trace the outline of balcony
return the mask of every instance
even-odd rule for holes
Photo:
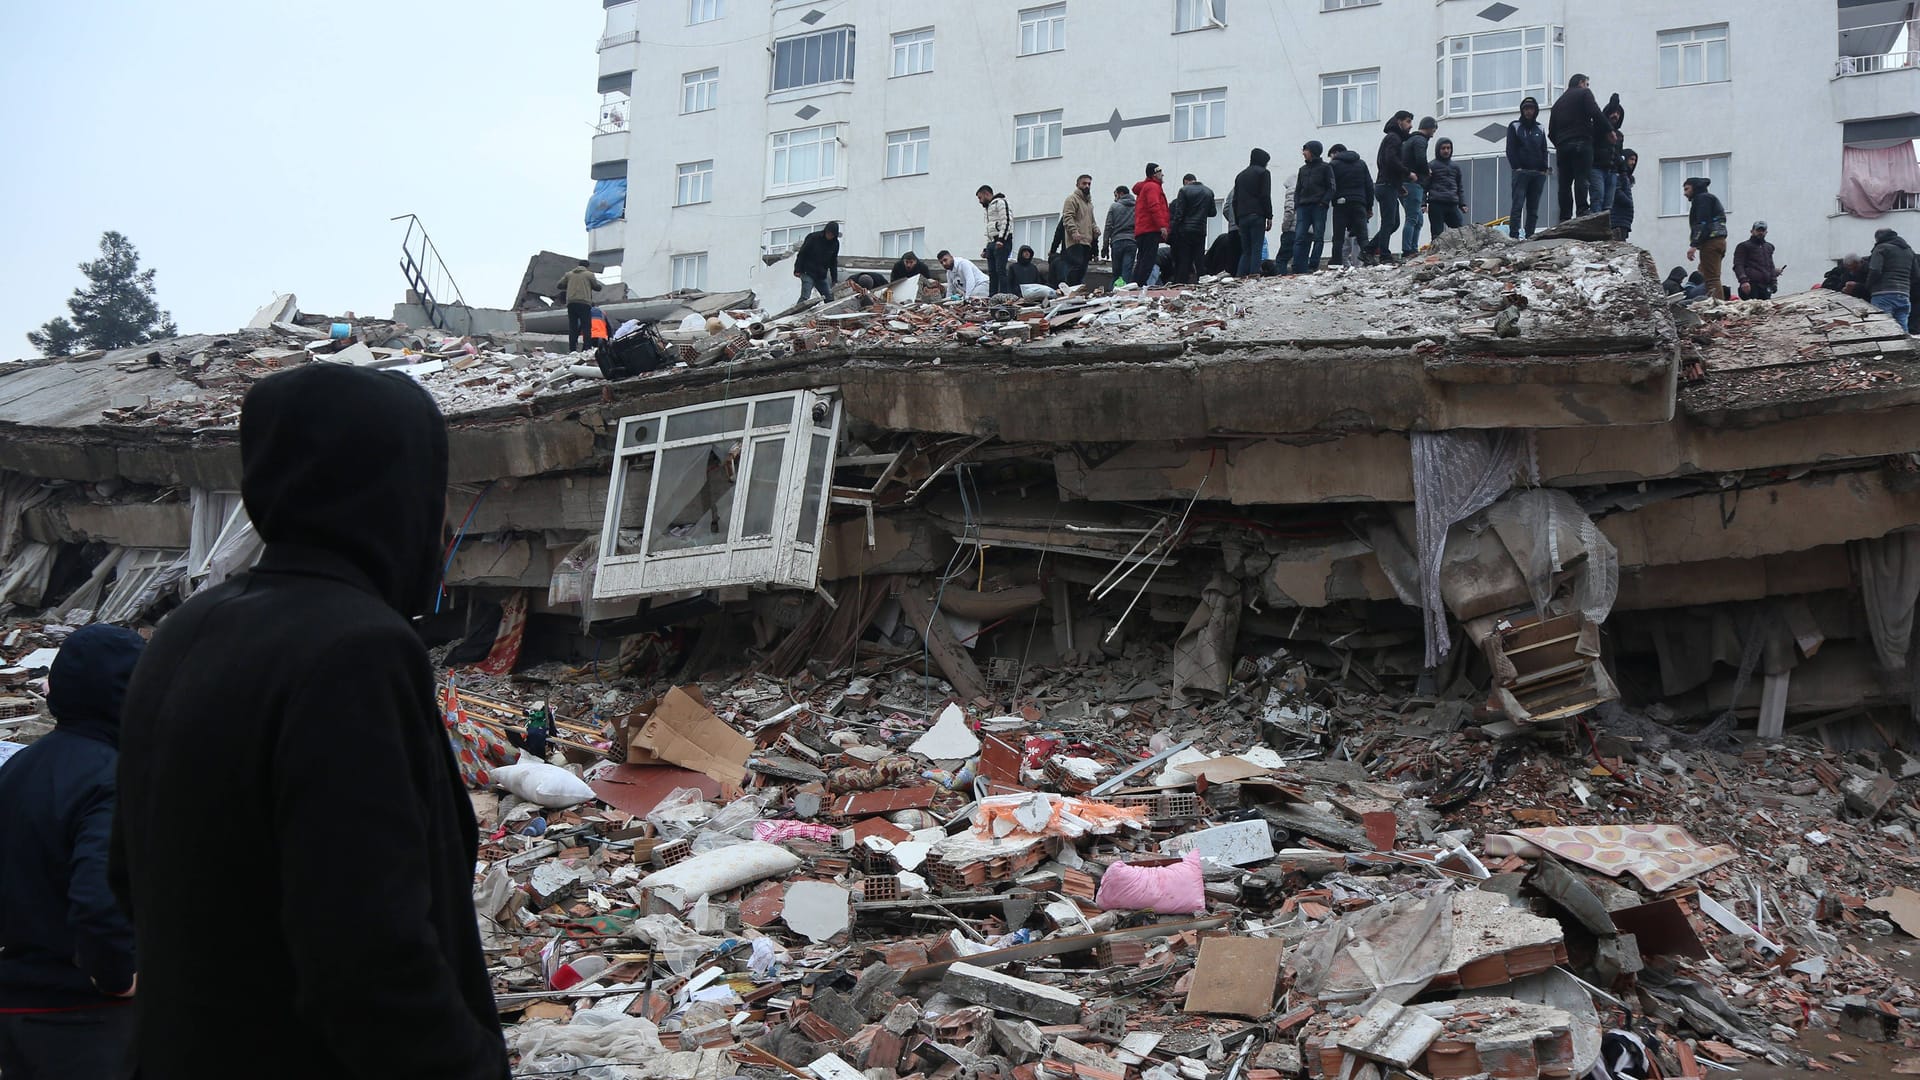
[[[640,62],[640,42],[634,41],[603,48],[599,51],[598,58],[599,71],[598,90],[603,94],[616,92],[627,93],[631,91],[632,77]]]
[[[622,219],[588,230],[589,251],[588,256],[591,260],[615,263],[623,262],[625,221]]]
[[[598,122],[593,125],[596,132],[592,142],[591,177],[596,180],[626,177],[630,152],[630,130],[629,119],[631,104],[625,95],[608,95],[601,108]]]
[[[1838,52],[1831,87],[1837,119],[1844,122],[1913,114],[1920,103],[1920,49],[1916,49],[1912,22],[1892,22],[1842,28],[1838,34]]]

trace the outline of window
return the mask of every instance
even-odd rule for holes
[[[681,164],[677,168],[676,207],[710,202],[712,198],[712,184],[713,160]]]
[[[1660,216],[1685,216],[1691,207],[1681,190],[1686,178],[1705,177],[1710,181],[1709,189],[1730,213],[1733,201],[1730,192],[1730,159],[1727,154],[1693,159],[1678,159],[1662,160],[1660,164]]]
[[[1013,218],[1013,254],[1023,245],[1031,246],[1039,257],[1044,258],[1052,243],[1054,233],[1061,220],[1059,214],[1049,214]]]
[[[769,255],[782,255],[798,249],[809,234],[824,231],[826,222],[813,225],[801,225],[768,229],[763,236],[763,253]]]
[[[1212,89],[1174,94],[1172,111],[1173,141],[1188,141],[1222,137],[1225,133],[1226,89]]]
[[[671,264],[671,290],[706,290],[708,254],[704,252],[672,256]]]
[[[888,133],[886,137],[886,178],[924,174],[929,171],[929,128],[919,128]]]
[[[623,418],[619,427],[592,597],[603,600],[741,585],[812,589],[817,583],[819,548],[840,421],[839,400],[811,391],[790,391]]]
[[[1330,75],[1322,75],[1321,80],[1321,125],[1326,126],[1379,121],[1379,69]]]
[[[688,16],[687,21],[689,25],[714,21],[724,16],[724,0],[688,0]]]
[[[897,77],[932,72],[934,63],[934,32],[932,28],[898,33],[892,35],[892,60],[891,77]]]
[[[1066,18],[1066,4],[1061,3],[1038,8],[1024,10],[1019,13],[1019,55],[1025,56],[1065,49],[1064,31]]]
[[[1382,0],[1321,0],[1321,12],[1328,12],[1365,6],[1374,6],[1379,4]]]
[[[1214,28],[1223,28],[1225,24],[1225,0],[1176,0],[1176,33]]]
[[[681,113],[688,114],[711,110],[716,108],[718,76],[717,67],[683,74]]]
[[[1054,110],[1046,112],[1016,115],[1014,129],[1014,158],[1016,162],[1061,157],[1062,111]]]
[[[639,17],[641,4],[635,2],[614,4],[606,8],[606,19],[605,32],[599,43],[601,49],[639,40]]]
[[[925,247],[925,228],[912,228],[903,230],[883,231],[880,235],[882,257],[897,259],[908,251],[921,252]]]
[[[1728,47],[1728,27],[1722,24],[1715,26],[1659,32],[1658,37],[1659,71],[1660,87],[1669,87],[1729,80]]]
[[[1438,112],[1441,116],[1473,113],[1516,111],[1523,97],[1532,96],[1549,106],[1564,82],[1564,30],[1560,27],[1533,27],[1489,32],[1444,39],[1437,44],[1436,69]]]
[[[838,124],[814,127],[775,133],[770,136],[770,167],[769,194],[778,195],[829,187],[838,182],[837,170]]]
[[[837,28],[801,36],[777,40],[774,44],[772,90],[779,91],[848,80],[854,77],[854,31],[852,27]]]

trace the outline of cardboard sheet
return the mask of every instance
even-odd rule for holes
[[[1258,1019],[1272,1010],[1277,993],[1287,943],[1279,939],[1242,937],[1210,937],[1202,940],[1185,1006],[1185,1012],[1219,1014]]]
[[[723,783],[740,785],[745,777],[745,764],[754,749],[753,741],[733,729],[682,688],[675,687],[665,695],[649,717],[630,737],[628,764],[672,763],[700,772]]]

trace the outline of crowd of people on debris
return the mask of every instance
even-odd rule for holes
[[[1469,221],[1469,184],[1437,119],[1400,109],[1386,124],[1371,169],[1356,148],[1310,140],[1300,148],[1302,163],[1275,199],[1270,153],[1255,147],[1223,200],[1191,171],[1169,195],[1165,166],[1149,161],[1140,181],[1115,187],[1103,220],[1096,214],[1091,174],[1081,174],[1063,203],[1043,267],[1032,245],[1015,245],[1015,218],[1007,195],[986,184],[975,191],[985,216],[981,264],[943,249],[937,254],[949,296],[1042,295],[1082,283],[1096,256],[1110,261],[1115,286],[1195,283],[1203,274],[1292,275],[1344,264],[1386,264],[1418,254],[1424,220],[1429,241]],[[1559,221],[1605,212],[1612,239],[1625,242],[1634,230],[1638,154],[1624,143],[1625,110],[1617,93],[1600,105],[1587,75],[1574,74],[1542,124],[1540,102],[1527,96],[1505,132],[1505,156],[1511,175],[1509,236],[1527,240],[1536,234],[1550,178],[1557,178],[1555,207]],[[1689,207],[1688,262],[1699,261],[1694,273],[1676,266],[1666,285],[1668,294],[1728,299],[1722,275],[1728,248],[1728,214],[1707,177],[1691,177],[1682,185]],[[1893,230],[1881,229],[1869,257],[1839,259],[1823,285],[1869,299],[1908,328],[1915,254]],[[1776,264],[1765,221],[1757,221],[1732,255],[1739,299],[1771,299],[1786,268]],[[838,277],[839,227],[832,223],[803,242],[794,261],[803,303],[815,291],[827,296]],[[884,280],[877,274],[857,275],[863,287],[877,287],[912,276],[932,277],[930,264],[907,251]],[[1208,222],[1223,217],[1226,230],[1209,243]]]

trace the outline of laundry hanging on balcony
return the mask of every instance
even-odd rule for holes
[[[1912,142],[1902,141],[1883,147],[1843,146],[1843,176],[1839,200],[1844,213],[1863,218],[1876,218],[1911,201],[1912,193],[1920,193],[1920,165]]]
[[[627,180],[623,178],[598,180],[585,213],[585,226],[590,230],[623,219],[627,192]]]

